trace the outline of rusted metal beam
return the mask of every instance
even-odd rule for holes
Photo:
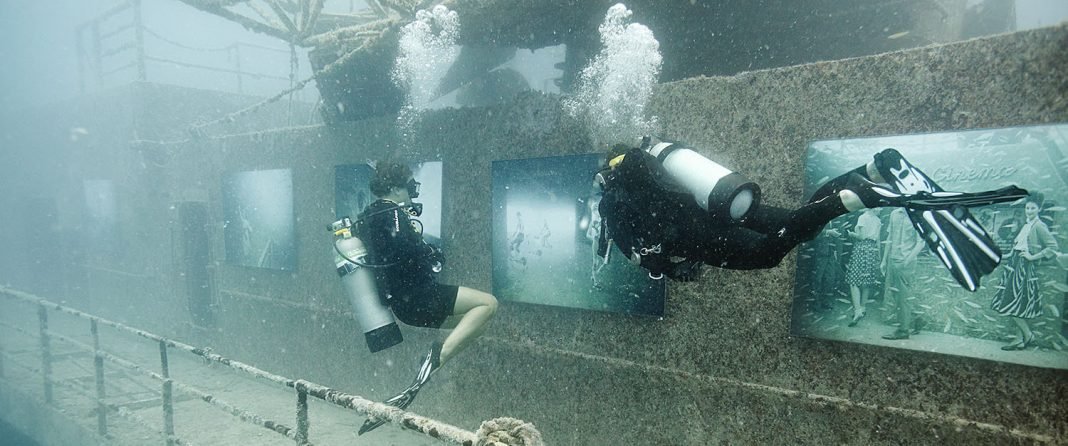
[[[288,42],[293,38],[293,35],[285,30],[274,27],[254,20],[229,10],[219,3],[207,3],[202,1],[192,0],[179,0],[186,4],[205,12],[210,13],[235,22],[249,30],[272,36]]]
[[[96,387],[98,427],[98,434],[107,436],[107,407],[104,402],[106,397],[105,378],[103,363],[103,358],[100,354],[99,330],[98,329],[97,321],[91,319],[90,326],[93,340],[95,380]]]
[[[264,0],[274,12],[276,16],[286,28],[292,36],[296,36],[298,34],[299,30],[287,13],[279,4],[276,0]]]
[[[41,356],[45,401],[49,404],[53,403],[52,370],[52,363],[50,341],[48,330],[48,318],[47,309],[43,303],[38,306],[39,334],[39,340]]]
[[[298,390],[325,401],[380,419],[389,421],[406,429],[417,431],[436,439],[466,446],[473,446],[477,444],[484,444],[489,445],[494,443],[480,443],[476,434],[451,425],[411,413],[395,407],[371,401],[355,395],[348,394],[323,386],[302,380],[297,380],[294,387]]]

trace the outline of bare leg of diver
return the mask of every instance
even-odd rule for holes
[[[447,319],[441,328],[446,329],[452,328],[452,332],[447,336],[443,343],[440,359],[442,365],[466,347],[483,332],[490,320],[497,310],[498,303],[494,295],[477,290],[460,286],[452,316]]]
[[[459,287],[453,313],[440,328],[445,329],[452,329],[438,352],[436,343],[424,360],[412,385],[399,394],[385,401],[385,404],[404,409],[411,404],[422,386],[428,382],[431,374],[481,334],[497,309],[497,300],[491,294],[465,287]],[[384,424],[384,421],[369,417],[357,432],[361,435],[371,431]]]

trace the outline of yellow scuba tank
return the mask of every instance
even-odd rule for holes
[[[369,350],[373,353],[394,346],[404,340],[391,310],[385,305],[377,287],[374,273],[365,262],[368,252],[364,243],[352,234],[352,221],[346,217],[332,224],[330,228],[335,233],[334,250],[335,264],[344,289],[360,326],[364,333]]]

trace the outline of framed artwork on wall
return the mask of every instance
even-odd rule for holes
[[[809,195],[828,178],[871,161],[873,154],[893,147],[946,191],[993,190],[1012,184],[1028,189],[1031,196],[1018,202],[971,208],[972,219],[991,242],[992,252],[1000,252],[1000,264],[982,279],[976,292],[969,292],[957,282],[938,256],[957,255],[951,250],[931,250],[912,225],[911,218],[903,209],[884,208],[848,214],[831,222],[817,238],[800,247],[791,331],[795,335],[973,357],[1052,368],[1068,368],[1068,334],[1066,330],[1065,297],[1068,290],[1068,225],[1068,124],[812,142],[807,150],[805,188]],[[871,229],[869,238],[858,236],[858,225]]]
[[[592,179],[604,159],[600,153],[531,159],[496,161],[492,165],[492,220],[493,292],[501,300],[623,313],[662,316],[666,291],[666,280],[654,280],[643,270],[632,264],[613,246],[607,259],[597,256],[594,251],[594,241],[599,237],[600,221],[597,211],[598,197]]]
[[[224,176],[222,185],[224,218],[224,235],[226,259],[229,264],[280,270],[295,270],[297,266],[294,203],[292,175],[290,168],[269,170],[247,171],[231,173]]]
[[[88,179],[83,181],[84,203],[84,217],[82,221],[82,227],[87,250],[95,255],[102,255],[106,257],[113,257],[120,252],[123,244],[118,225],[118,206],[114,182],[106,179]]]

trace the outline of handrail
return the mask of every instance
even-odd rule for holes
[[[97,85],[102,85],[106,77],[131,67],[137,67],[137,80],[147,81],[146,62],[162,62],[193,69],[210,71],[235,75],[237,93],[243,93],[244,78],[263,79],[292,82],[294,73],[287,77],[243,70],[241,66],[241,48],[247,48],[288,54],[292,54],[292,50],[286,50],[248,43],[236,42],[221,48],[200,48],[184,44],[168,38],[149,28],[143,23],[141,14],[142,0],[127,0],[93,18],[78,25],[75,33],[81,91],[86,92],[86,76],[91,74]],[[205,52],[229,52],[233,61],[233,68],[227,68],[161,58],[147,55],[145,49],[145,38],[146,34],[164,43],[189,50]],[[134,49],[133,62],[106,71],[102,68],[106,60],[114,60],[117,55]],[[120,24],[107,23],[107,31],[102,32],[101,26],[111,18],[128,10],[132,12],[132,17],[128,21],[125,16]],[[123,40],[115,36],[125,36],[130,29],[134,34]],[[103,48],[105,39],[109,42],[108,49]],[[88,31],[89,36],[83,35]]]
[[[0,286],[0,295],[37,306],[41,324],[40,331],[46,393],[51,389],[49,349],[48,340],[54,338],[91,352],[109,361],[141,372],[164,383],[165,392],[171,386],[182,392],[188,393],[225,410],[243,420],[266,428],[293,439],[299,444],[307,444],[307,407],[306,396],[310,395],[340,407],[354,410],[361,414],[391,422],[436,439],[463,445],[497,446],[541,444],[540,435],[532,425],[518,420],[503,418],[486,421],[478,432],[472,432],[384,404],[371,401],[356,395],[347,394],[303,379],[290,379],[211,352],[210,348],[196,347],[55,303],[22,291]],[[209,394],[193,387],[176,382],[166,374],[167,347],[177,348],[205,359],[296,390],[298,394],[298,426],[293,429],[263,418],[220,400]],[[164,370],[163,374],[151,371],[142,366],[47,329],[47,309],[61,312],[159,343]],[[524,431],[527,435],[513,443],[504,443],[493,440],[494,429],[499,425],[507,425],[507,429]],[[164,433],[170,444],[176,439],[172,431]],[[18,327],[10,327],[30,335]]]

